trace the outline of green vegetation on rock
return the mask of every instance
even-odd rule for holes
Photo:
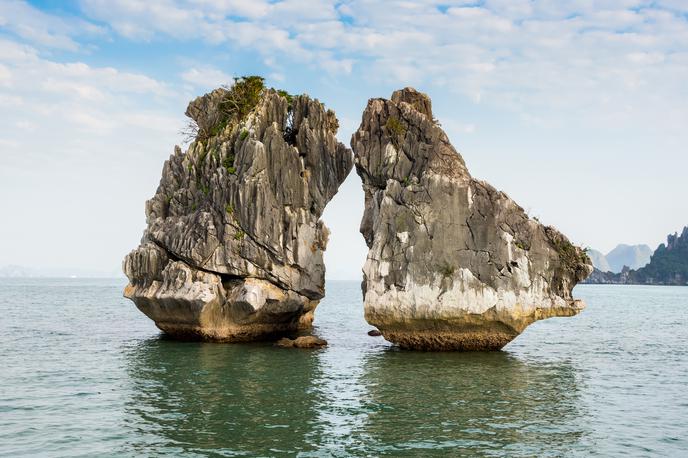
[[[190,105],[187,114],[192,119],[187,127],[183,132],[189,140],[204,142],[219,135],[230,125],[235,125],[243,120],[258,103],[265,88],[263,77],[253,75],[234,78],[234,84],[224,86],[220,89],[198,99],[195,106]]]
[[[223,163],[223,165],[227,171],[228,173],[233,174],[237,171],[233,164],[234,162],[234,156],[233,154],[229,154],[224,158]]]
[[[226,92],[219,105],[221,113],[225,114],[225,121],[228,123],[234,121],[240,121],[244,119],[252,109],[256,106],[265,87],[263,77],[255,76],[246,76],[234,78],[234,84],[231,86],[225,86]]]
[[[633,283],[684,285],[688,284],[688,227],[685,227],[680,236],[678,233],[667,236],[667,244],[661,244],[656,250],[652,256],[649,264],[635,271],[631,271],[629,277]]]
[[[591,262],[583,249],[574,245],[568,240],[564,238],[559,238],[552,241],[556,251],[559,255],[560,261],[564,266],[570,269],[574,269],[581,264],[590,264]]]
[[[290,111],[293,107],[293,104],[294,96],[288,93],[287,91],[283,90],[277,90],[277,93],[281,96],[285,98],[286,98],[288,104],[288,108]]]
[[[387,121],[385,125],[389,135],[392,140],[393,144],[398,148],[403,138],[406,133],[406,128],[400,120],[394,116],[390,116]]]
[[[446,278],[451,277],[454,275],[455,271],[455,267],[445,262],[441,267],[440,265],[439,271],[442,275],[442,276]]]

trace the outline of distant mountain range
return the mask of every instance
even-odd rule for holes
[[[646,245],[632,245],[619,244],[615,248],[605,255],[596,250],[588,250],[588,255],[591,259],[594,267],[603,272],[607,272],[620,273],[625,266],[631,269],[638,269],[648,264],[653,253],[651,248]]]
[[[585,282],[595,284],[639,284],[662,285],[688,285],[688,227],[685,227],[680,235],[676,233],[667,237],[667,243],[659,246],[652,255],[649,263],[642,267],[634,269],[629,266],[622,268],[621,272],[603,271],[596,267],[592,274]],[[609,256],[605,258],[609,263]]]
[[[0,278],[15,278],[60,277],[66,278],[70,277],[89,278],[118,278],[124,275],[119,271],[112,271],[108,272],[78,268],[33,268],[17,265],[8,265],[4,266],[0,266]]]
[[[14,278],[33,277],[32,272],[28,269],[24,267],[16,265],[8,265],[0,268],[0,278]]]

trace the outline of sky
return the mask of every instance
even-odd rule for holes
[[[164,161],[181,141],[188,101],[240,75],[263,74],[268,85],[316,97],[336,112],[340,120],[339,139],[347,145],[369,97],[389,97],[394,89],[411,85],[431,96],[435,114],[473,174],[507,193],[533,216],[560,229],[577,244],[607,252],[619,243],[657,245],[688,223],[688,83],[688,2],[681,0],[573,0],[568,2],[536,0],[434,1],[312,0],[106,0],[42,1],[0,0],[0,265],[17,264],[45,271],[97,275],[119,275],[122,258],[139,243],[145,225],[144,202],[155,193]],[[359,178],[353,171],[325,211],[324,218],[332,233],[325,260],[329,279],[359,279],[367,250],[358,229],[364,204]]]

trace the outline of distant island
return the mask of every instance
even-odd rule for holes
[[[648,245],[633,245],[619,244],[606,255],[594,249],[589,249],[587,253],[593,263],[593,266],[603,272],[608,272],[619,273],[626,267],[633,269],[638,269],[647,265],[650,261],[653,251]]]
[[[657,285],[688,285],[688,227],[685,227],[680,235],[676,233],[667,237],[667,243],[659,246],[652,255],[649,263],[643,267],[634,269],[626,264],[620,272],[604,271],[596,266],[593,272],[584,283],[591,284],[634,284]],[[590,257],[594,260],[595,252]]]
[[[0,278],[19,278],[34,277],[35,275],[31,270],[25,267],[17,265],[9,265],[0,267]]]
[[[123,274],[118,270],[113,270],[109,271],[77,267],[30,267],[19,265],[6,265],[0,267],[0,278],[121,278]]]

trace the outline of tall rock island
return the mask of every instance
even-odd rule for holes
[[[178,146],[165,164],[157,192],[146,204],[147,227],[140,245],[125,258],[123,267],[129,281],[124,294],[163,331],[175,337],[224,341],[246,341],[271,337],[310,326],[315,308],[324,294],[324,273],[323,252],[327,246],[328,230],[320,219],[324,209],[352,168],[352,152],[336,140],[338,122],[333,111],[305,95],[296,96],[264,87],[262,77],[238,78],[232,87],[218,89],[191,102],[185,112],[192,120],[192,141],[185,153]]]
[[[592,266],[586,254],[555,229],[528,217],[522,208],[506,195],[484,182],[471,177],[462,158],[453,147],[433,116],[430,98],[412,88],[395,91],[391,99],[371,99],[363,113],[361,125],[351,140],[356,168],[363,182],[365,209],[360,229],[370,250],[364,268],[363,292],[366,321],[380,329],[385,338],[405,348],[431,350],[490,350],[502,348],[534,321],[550,317],[576,315],[585,305],[572,297],[572,288],[590,274]]]

